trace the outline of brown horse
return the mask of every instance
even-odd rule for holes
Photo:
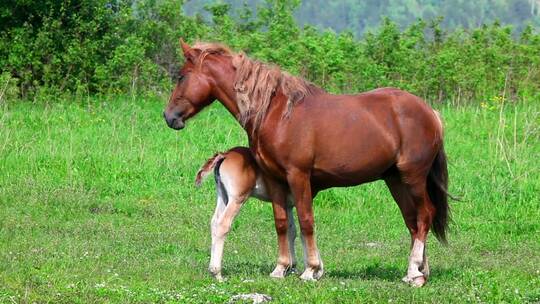
[[[264,174],[275,181],[276,189],[281,188],[272,198],[279,250],[278,265],[288,268],[291,262],[287,251],[287,228],[286,195],[280,194],[290,190],[293,196],[303,237],[307,246],[306,268],[300,278],[307,280],[316,280],[323,274],[323,266],[315,240],[312,200],[319,191],[332,187],[350,186],[383,179],[400,209],[411,236],[411,251],[407,273],[404,280],[414,286],[423,286],[429,274],[425,244],[430,227],[438,239],[444,242],[449,213],[447,201],[447,171],[446,158],[443,148],[443,128],[439,115],[418,97],[399,89],[385,88],[354,95],[332,95],[301,79],[282,72],[279,68],[250,59],[242,53],[235,53],[221,44],[199,43],[192,47],[181,41],[185,62],[179,73],[179,78],[163,115],[169,127],[178,130],[185,126],[185,121],[192,117],[216,99],[239,121],[248,134],[250,150]]]

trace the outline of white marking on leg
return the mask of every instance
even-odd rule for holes
[[[303,247],[304,255],[304,271],[300,277],[302,280],[309,281],[316,281],[320,279],[323,275],[324,273],[324,269],[323,262],[320,256],[318,249],[317,249],[315,253],[318,259],[319,263],[319,267],[315,269],[315,268],[308,266],[307,259],[307,245],[305,240],[302,234],[301,233],[301,238]]]
[[[323,276],[324,272],[324,268],[322,259],[321,259],[319,251],[317,250],[316,254],[317,254],[320,264],[320,265],[319,269],[315,271],[315,270],[310,267],[308,267],[307,258],[307,245],[304,237],[303,234],[300,234],[303,250],[304,271],[301,276],[302,279],[308,281],[313,281],[317,280]]]
[[[415,238],[409,259],[409,263],[408,267],[407,276],[402,280],[414,286],[421,286],[425,283],[425,279],[424,275],[420,270],[424,262],[424,254],[425,244],[421,241]]]
[[[224,202],[228,197],[228,202],[223,211],[219,213],[216,219],[212,221],[212,239],[211,258],[209,267],[209,271],[219,280],[222,281],[221,271],[224,242],[234,219],[247,199],[247,196],[239,196],[234,193],[239,189],[234,189],[235,185],[225,172],[221,172],[220,179],[225,189],[226,194],[218,190],[218,208],[225,205]]]
[[[318,250],[317,249],[316,254],[319,260],[319,267],[316,269],[312,267],[307,266],[307,258],[304,258],[304,261],[305,269],[301,276],[299,277],[303,280],[308,281],[316,281],[320,279],[323,276],[324,272],[324,268],[322,259],[320,258],[320,254]],[[304,250],[306,253],[304,254],[306,257],[307,253],[307,251],[304,245]]]
[[[223,252],[224,242],[234,219],[240,210],[246,198],[234,197],[230,197],[229,202],[225,210],[217,221],[217,225],[213,232],[212,239],[212,249],[211,260],[209,270],[219,280],[221,280],[221,265]]]
[[[270,274],[270,277],[275,278],[280,278],[278,279],[284,278],[287,274],[289,270],[285,265],[278,263],[274,269]]]
[[[217,237],[219,220],[220,220],[226,208],[225,201],[224,195],[221,191],[217,190],[217,201],[215,211],[211,221],[211,237],[212,241],[211,250],[211,257],[210,261],[209,270],[214,277],[219,280],[222,280],[221,273],[221,269],[222,251],[223,245],[221,245],[221,251],[218,243],[219,241]],[[215,186],[218,188],[218,185]]]

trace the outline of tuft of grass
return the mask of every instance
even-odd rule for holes
[[[223,108],[216,104],[188,123],[185,131],[175,132],[166,127],[161,115],[164,103],[155,99],[136,100],[120,98],[82,102],[64,101],[52,104],[4,103],[0,110],[0,302],[45,302],[68,303],[111,302],[145,303],[151,302],[207,303],[228,301],[234,294],[258,292],[270,295],[277,303],[440,302],[540,302],[540,199],[540,174],[537,161],[540,154],[539,105],[535,104],[503,104],[496,108],[440,108],[446,127],[445,147],[449,158],[450,191],[463,197],[463,201],[452,203],[453,220],[448,247],[443,247],[431,236],[428,245],[432,275],[425,288],[412,289],[400,281],[406,270],[409,247],[409,236],[398,209],[382,182],[349,188],[328,190],[320,194],[314,203],[318,242],[326,270],[325,278],[315,283],[304,283],[294,274],[281,281],[268,278],[278,254],[271,206],[254,200],[248,202],[234,224],[225,246],[224,271],[227,281],[219,284],[206,273],[210,246],[209,223],[214,207],[215,195],[212,183],[207,183],[200,189],[195,188],[193,181],[196,170],[212,153],[247,143],[245,133]]]

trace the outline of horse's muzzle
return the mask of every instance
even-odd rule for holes
[[[175,130],[180,130],[184,128],[185,126],[185,124],[181,116],[177,114],[172,115],[172,117],[170,117],[164,112],[163,114],[166,122],[169,127]]]

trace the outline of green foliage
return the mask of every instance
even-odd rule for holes
[[[165,89],[169,84],[166,80],[168,76],[167,64],[178,61],[175,48],[169,47],[181,34],[184,25],[189,26],[186,21],[176,21],[176,17],[182,20],[182,1],[151,2],[119,1],[113,4],[107,0],[91,1],[22,1],[2,2],[0,11],[12,13],[2,15],[1,20],[3,24],[0,34],[0,65],[3,71],[7,71],[18,79],[23,96],[35,96],[45,92],[55,95],[59,94],[124,92],[139,93],[149,89]],[[192,34],[188,31],[182,34]]]
[[[182,60],[178,47],[178,38],[182,37],[191,42],[198,40],[220,41],[261,60],[277,64],[290,72],[302,76],[332,92],[359,92],[383,86],[396,86],[410,91],[431,102],[478,103],[497,96],[513,100],[528,100],[539,97],[540,85],[540,36],[531,25],[518,32],[496,22],[471,29],[448,31],[443,25],[448,19],[418,20],[403,30],[389,18],[383,19],[377,29],[366,33],[362,39],[355,38],[353,32],[345,31],[338,34],[330,30],[320,31],[312,26],[299,27],[292,13],[306,6],[297,0],[268,0],[255,10],[247,4],[235,15],[230,4],[220,2],[208,4],[204,7],[211,16],[209,22],[200,16],[186,16],[183,12],[183,1],[172,0],[154,1],[120,1],[113,4],[103,0],[75,2],[67,1],[21,1],[0,5],[0,20],[4,25],[0,31],[0,65],[2,73],[8,73],[19,87],[19,93],[24,97],[48,96],[64,94],[90,95],[94,94],[123,93],[138,94],[168,92],[171,86],[171,79]],[[416,7],[415,0],[408,7]]]
[[[17,98],[19,94],[19,88],[17,84],[17,79],[13,78],[10,73],[6,72],[3,72],[0,76],[0,104],[1,104],[6,100],[12,100]]]

